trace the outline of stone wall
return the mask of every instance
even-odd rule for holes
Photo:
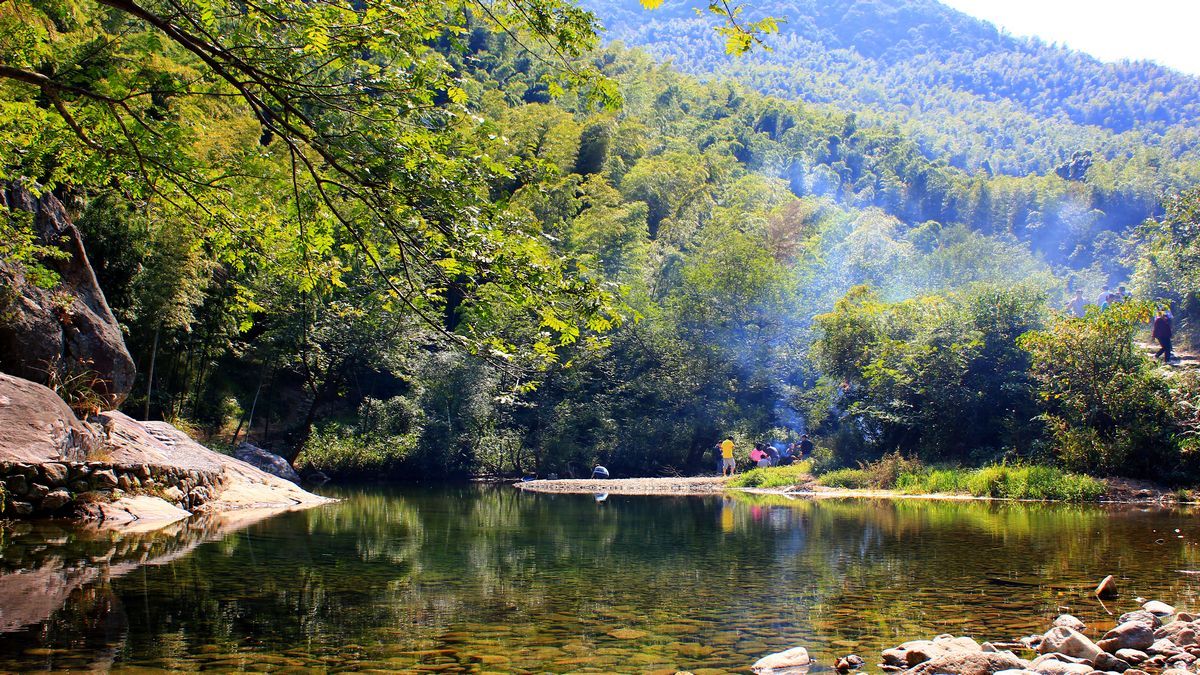
[[[18,463],[0,461],[0,482],[3,486],[3,515],[25,517],[33,515],[71,515],[80,502],[113,500],[128,494],[148,494],[159,497],[186,510],[195,512],[224,488],[224,478],[221,472],[143,464],[123,465],[99,461],[84,462]]]

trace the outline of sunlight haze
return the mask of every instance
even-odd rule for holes
[[[1118,61],[1123,59],[1150,60],[1195,75],[1200,74],[1200,51],[1194,45],[1194,29],[1200,19],[1200,4],[1189,0],[1145,0],[1137,3],[1083,0],[942,0],[948,5],[969,14],[989,21],[1015,35],[1039,37],[1048,42],[1056,42],[1091,54],[1105,61]]]

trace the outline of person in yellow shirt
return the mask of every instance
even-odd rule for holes
[[[736,465],[734,457],[734,443],[732,437],[727,437],[720,445],[723,465],[722,466],[722,476],[731,476],[736,473]]]

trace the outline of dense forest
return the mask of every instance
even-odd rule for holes
[[[619,474],[707,471],[717,438],[792,440],[804,430],[821,438],[822,462],[843,465],[897,451],[948,464],[1028,458],[1095,472],[1185,478],[1192,473],[1200,384],[1188,373],[1166,375],[1133,346],[1159,300],[1172,302],[1185,330],[1199,290],[1195,140],[1199,80],[1142,64],[1103,65],[1074,52],[1009,37],[934,3],[785,3],[789,27],[740,61],[724,62],[710,16],[697,26],[675,6],[595,8],[614,37],[647,43],[650,52],[599,43],[597,18],[565,2],[376,4],[105,2],[58,0],[0,8],[0,178],[58,195],[69,206],[140,373],[127,411],[173,421],[218,446],[246,437],[335,477],[416,478],[477,474],[584,473],[599,460]],[[30,223],[7,211],[0,225],[2,264],[54,286]],[[1139,299],[1079,319],[1059,312],[1076,289],[1090,297],[1125,282]],[[700,79],[652,56],[676,56],[696,73],[725,62],[735,79]],[[62,387],[68,400],[88,392]]]
[[[1060,168],[1075,152],[1089,150],[1109,160],[1128,160],[1139,155],[1167,163],[1176,158],[1196,159],[1200,90],[1197,79],[1147,62],[1103,63],[1083,53],[1003,33],[990,24],[951,9],[934,0],[792,0],[748,5],[746,21],[763,14],[777,18],[780,32],[768,41],[771,51],[759,50],[738,58],[726,54],[707,17],[696,14],[687,2],[668,2],[648,14],[637,0],[584,3],[601,16],[607,38],[641,48],[689,73],[738,79],[765,93],[831,105],[886,124],[896,124],[917,141],[926,154],[962,168],[1017,175]]]

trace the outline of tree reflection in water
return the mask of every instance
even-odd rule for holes
[[[1193,540],[1200,532],[1186,511],[968,502],[840,500],[812,501],[746,496],[706,498],[608,497],[525,494],[507,487],[461,487],[343,490],[341,504],[249,522],[191,521],[158,533],[121,535],[49,525],[7,527],[0,542],[0,669],[157,667],[189,670],[208,668],[406,669],[420,664],[454,670],[536,668],[559,672],[587,667],[632,671],[666,668],[742,668],[763,653],[801,644],[825,661],[853,650],[868,657],[904,639],[950,632],[1007,640],[1041,629],[1065,605],[1086,621],[1112,622],[1088,592],[1108,572],[1124,576],[1130,595],[1110,609],[1127,610],[1134,593],[1196,608],[1194,577],[1176,572],[1200,565]]]

